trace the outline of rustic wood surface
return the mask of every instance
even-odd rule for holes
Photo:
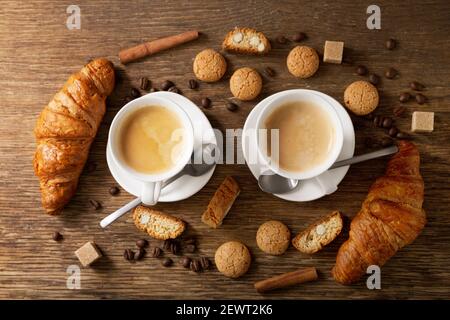
[[[371,2],[337,1],[107,1],[76,1],[81,9],[81,30],[69,30],[65,27],[67,2],[57,1],[1,1],[0,10],[0,298],[192,298],[196,299],[227,298],[351,299],[356,298],[450,298],[450,235],[449,194],[450,116],[449,57],[450,5],[448,1],[376,1],[381,8],[382,29],[371,31],[366,28],[366,8]],[[108,189],[116,184],[107,167],[105,156],[108,127],[132,86],[139,86],[139,77],[148,76],[157,87],[166,79],[174,81],[188,98],[196,102],[207,95],[213,102],[213,108],[204,111],[215,128],[242,128],[247,115],[257,102],[241,103],[238,112],[226,111],[225,102],[230,96],[227,79],[234,68],[241,66],[254,67],[261,71],[268,65],[278,73],[274,78],[265,78],[264,89],[258,100],[279,91],[292,88],[310,88],[322,91],[341,101],[344,88],[351,82],[362,78],[354,73],[359,63],[381,76],[387,67],[396,67],[401,75],[395,80],[382,79],[380,87],[381,101],[377,114],[391,115],[400,93],[408,90],[408,81],[417,80],[424,83],[429,102],[421,106],[414,102],[407,103],[407,114],[396,121],[400,129],[409,131],[412,110],[433,111],[437,114],[434,133],[413,135],[422,156],[421,172],[425,181],[425,209],[428,215],[428,224],[416,241],[398,254],[382,268],[382,290],[367,290],[364,280],[347,288],[335,283],[330,275],[338,247],[345,240],[346,234],[319,253],[312,256],[301,254],[291,247],[283,257],[266,256],[256,247],[255,234],[259,224],[269,219],[283,220],[295,234],[320,216],[339,208],[349,219],[357,213],[370,185],[385,170],[386,158],[352,166],[336,193],[313,202],[303,203],[288,202],[263,193],[245,165],[220,165],[205,188],[188,200],[166,204],[158,204],[158,208],[182,218],[190,224],[188,233],[199,237],[199,251],[194,256],[204,255],[212,258],[217,247],[224,241],[237,238],[247,244],[254,257],[249,273],[238,280],[227,279],[216,271],[194,274],[177,265],[165,270],[158,260],[148,257],[139,263],[129,263],[122,257],[124,248],[133,248],[135,240],[143,236],[134,226],[129,215],[103,231],[98,224],[103,217],[133,198],[123,190],[118,197],[109,196]],[[32,130],[39,112],[72,73],[78,70],[89,58],[107,56],[122,70],[123,80],[117,87],[109,102],[108,110],[90,153],[89,161],[98,164],[95,171],[82,174],[78,192],[60,217],[46,216],[41,208],[38,182],[33,173],[32,158],[35,147]],[[219,49],[225,33],[235,25],[255,27],[274,40],[278,35],[292,36],[297,30],[306,32],[309,38],[303,42],[321,51],[325,40],[345,40],[346,54],[354,63],[341,65],[322,64],[317,74],[310,79],[301,81],[290,76],[285,66],[285,57],[294,44],[279,45],[274,41],[273,49],[266,58],[225,54],[229,63],[228,74],[222,82],[202,85],[198,91],[189,90],[187,83],[192,76],[191,63],[196,53],[207,47]],[[197,41],[123,67],[118,62],[117,51],[142,41],[177,33],[198,28],[203,34]],[[242,192],[221,228],[214,231],[201,223],[200,216],[216,188],[227,174],[235,176],[242,188]],[[315,265],[320,273],[320,281],[263,295],[255,293],[252,283],[270,276]],[[82,269],[80,290],[66,289],[67,267],[78,262],[73,252],[88,240],[95,240],[106,256],[91,268]],[[381,139],[386,134],[364,119],[352,117],[356,130],[356,153],[370,150],[364,143],[366,137]],[[384,49],[384,41],[391,37],[398,40],[398,47],[392,51]],[[87,202],[91,198],[102,202],[103,210],[93,211]],[[56,230],[61,231],[65,239],[58,244],[50,236]],[[152,239],[151,246],[160,245]]]

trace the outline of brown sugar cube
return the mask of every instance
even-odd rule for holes
[[[412,129],[411,127],[412,132],[432,132],[434,128],[434,112],[424,112],[414,111],[412,117]]]
[[[82,265],[82,266],[86,267],[90,265],[100,258],[102,254],[94,242],[87,242],[81,247],[77,250],[76,249],[75,254],[79,260]]]
[[[344,42],[340,41],[326,41],[325,43],[324,50],[323,61],[328,63],[341,64],[343,56],[344,44]]]

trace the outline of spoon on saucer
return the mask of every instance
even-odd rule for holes
[[[297,187],[301,180],[290,179],[274,173],[270,170],[261,174],[258,178],[258,184],[261,189],[265,192],[275,194],[280,194],[287,193],[293,190]],[[396,145],[385,148],[372,152],[360,155],[344,160],[335,162],[329,169],[329,170],[353,164],[358,163],[377,158],[393,154],[398,152],[398,147]]]
[[[163,182],[161,189],[163,189],[170,184],[179,178],[185,175],[193,176],[194,177],[201,176],[206,173],[213,168],[216,163],[215,162],[209,163],[195,163],[194,151],[191,156],[191,160],[179,173],[174,176]],[[141,204],[141,200],[139,196],[137,198],[131,201],[111,214],[106,217],[100,222],[100,227],[105,228],[113,222],[140,204]],[[202,160],[206,158],[215,158],[216,146],[215,144],[203,144],[202,147]]]

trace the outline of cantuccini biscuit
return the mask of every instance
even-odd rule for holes
[[[133,219],[135,223],[136,227],[142,231],[146,232],[152,237],[156,239],[162,240],[173,239],[178,237],[184,232],[185,228],[185,223],[180,219],[169,215],[159,211],[142,206],[139,206],[134,209],[133,215]]]
[[[271,47],[270,43],[266,36],[261,32],[256,31],[255,29],[249,28],[239,28],[237,27],[229,32],[228,32],[222,44],[223,49],[227,51],[245,54],[264,54],[270,51]]]

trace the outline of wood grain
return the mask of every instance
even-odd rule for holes
[[[299,299],[373,298],[430,299],[450,298],[450,241],[449,188],[450,122],[449,52],[450,8],[448,1],[376,1],[382,12],[382,30],[370,31],[365,26],[367,2],[343,1],[111,1],[76,1],[81,9],[82,30],[68,30],[65,25],[67,3],[56,1],[2,1],[0,9],[0,273],[0,298],[96,298],[191,298],[200,299],[223,298],[276,298]],[[138,86],[140,76],[148,76],[157,87],[166,79],[174,81],[188,98],[196,102],[207,95],[213,102],[213,108],[204,111],[214,127],[221,129],[242,127],[249,112],[260,99],[279,91],[292,88],[310,88],[322,91],[340,100],[347,84],[361,78],[354,73],[357,64],[366,65],[370,71],[382,75],[387,67],[399,69],[400,77],[394,80],[383,79],[380,86],[381,102],[377,114],[391,115],[399,94],[407,89],[408,82],[415,80],[425,83],[429,102],[421,106],[409,101],[406,115],[396,121],[400,129],[409,131],[412,110],[435,111],[435,132],[413,136],[421,152],[426,191],[424,207],[428,215],[428,224],[417,240],[396,255],[382,270],[382,290],[368,290],[363,282],[347,287],[336,284],[330,274],[338,247],[345,239],[345,235],[319,253],[312,256],[301,254],[291,247],[282,257],[266,257],[255,245],[255,232],[260,224],[270,218],[284,221],[295,234],[320,216],[337,209],[350,218],[358,211],[370,185],[384,171],[386,160],[381,159],[352,166],[336,193],[313,202],[292,203],[262,193],[245,165],[220,165],[207,186],[189,200],[156,206],[189,222],[189,233],[199,238],[199,254],[212,257],[216,248],[225,240],[238,239],[248,244],[254,257],[249,273],[237,281],[228,279],[214,271],[194,275],[177,265],[166,271],[156,259],[148,258],[138,263],[129,263],[122,258],[123,249],[133,247],[136,239],[143,236],[133,225],[129,215],[103,231],[98,224],[101,218],[133,198],[123,190],[118,197],[109,196],[108,188],[116,184],[107,167],[105,156],[108,127],[132,86]],[[31,164],[35,145],[32,131],[38,114],[71,73],[78,70],[89,58],[106,55],[123,71],[123,80],[109,101],[108,111],[91,150],[89,161],[97,163],[97,171],[82,174],[77,194],[60,217],[46,216],[40,207],[40,194]],[[224,34],[236,25],[256,27],[273,40],[279,35],[291,36],[298,31],[307,32],[308,38],[304,43],[321,51],[325,40],[343,40],[353,65],[323,64],[315,76],[307,80],[297,80],[289,75],[285,66],[285,57],[294,44],[279,45],[275,41],[273,49],[267,57],[253,57],[225,54],[229,64],[227,78],[217,84],[202,84],[198,92],[188,89],[188,80],[193,77],[190,64],[196,53],[207,47],[219,49]],[[230,96],[227,80],[231,71],[240,66],[254,67],[261,71],[268,65],[278,72],[274,78],[265,78],[264,90],[258,101],[243,103],[235,114],[225,109],[225,102]],[[120,68],[117,56],[120,49],[148,40],[198,28],[202,33],[201,39]],[[242,187],[242,193],[220,229],[212,230],[200,222],[201,214],[223,177],[232,174]],[[320,281],[262,295],[256,294],[253,282],[278,274],[312,266],[318,268]],[[81,290],[68,290],[66,268],[78,262],[73,252],[88,240],[94,240],[107,256],[92,268],[82,270]],[[363,141],[368,137],[381,138],[386,134],[362,118],[352,117],[356,130],[357,154],[368,150]],[[384,41],[391,37],[398,40],[398,47],[392,51],[384,50]],[[103,203],[102,211],[91,211],[88,202],[91,197]],[[65,237],[61,243],[52,242],[51,234],[58,229]],[[152,240],[151,246],[159,244]]]

